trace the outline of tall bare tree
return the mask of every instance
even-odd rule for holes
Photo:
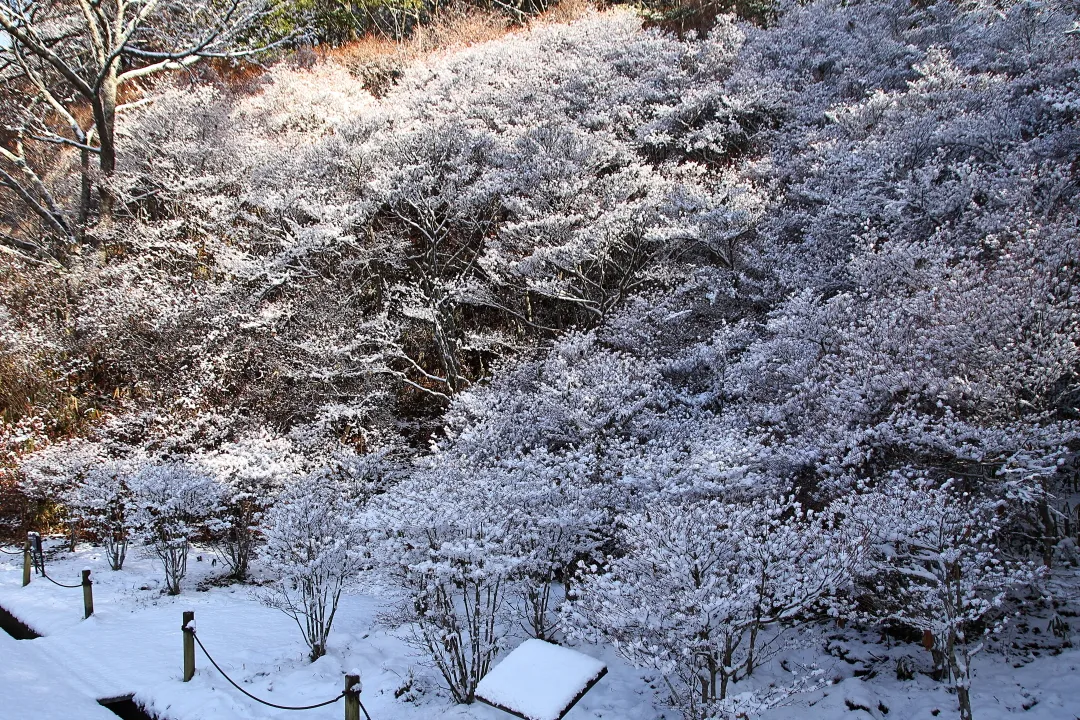
[[[268,37],[267,21],[283,0],[0,0],[0,76],[3,80],[4,127],[0,131],[0,187],[17,197],[43,224],[46,232],[67,243],[80,241],[93,209],[92,155],[101,179],[97,191],[100,215],[111,216],[115,201],[108,189],[108,179],[116,169],[116,115],[128,107],[123,98],[137,98],[141,93],[124,91],[151,75],[183,69],[205,58],[243,58],[290,39]],[[81,154],[81,179],[77,202],[66,202],[48,185],[41,144],[74,148]],[[33,255],[49,257],[46,245],[9,216],[0,231],[0,243]]]

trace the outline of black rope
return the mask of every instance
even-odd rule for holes
[[[23,555],[25,551],[21,550],[14,552],[8,551],[0,547],[0,553],[13,556],[17,555],[19,556]]]
[[[77,584],[73,585],[69,585],[60,583],[54,580],[42,571],[41,575],[54,584],[60,587],[69,589],[82,587],[82,583]]]
[[[190,632],[201,649],[207,658],[218,671],[228,682],[245,695],[255,701],[270,707],[282,710],[306,710],[318,708],[332,704],[345,697],[346,693],[342,692],[337,696],[330,700],[316,704],[305,706],[285,706],[272,703],[261,699],[253,695],[231,679],[209,654],[194,630],[190,628],[185,628],[185,632]],[[370,719],[365,708],[364,713]]]

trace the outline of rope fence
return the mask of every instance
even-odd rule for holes
[[[345,690],[329,700],[309,705],[291,706],[273,703],[258,697],[245,689],[230,677],[216,661],[208,651],[197,634],[194,622],[194,613],[185,612],[182,629],[185,634],[185,640],[190,637],[222,677],[231,685],[247,697],[263,705],[276,709],[288,711],[302,711],[324,707],[335,703],[346,697],[346,719],[350,718],[350,702],[362,710],[366,719],[371,720],[370,715],[359,699],[359,675],[347,675]],[[185,668],[184,677],[185,681],[190,680],[194,672],[194,657],[188,657],[187,643],[185,643]]]
[[[272,703],[257,697],[246,690],[229,677],[216,661],[211,656],[193,629],[188,629],[205,656],[218,671],[232,686],[251,699],[262,704],[276,709],[285,710],[308,710],[326,706],[335,703],[346,695],[344,692],[329,700],[319,703],[303,706],[286,706]]]
[[[195,671],[195,660],[194,647],[196,643],[211,664],[227,682],[251,700],[271,708],[287,711],[303,711],[329,706],[345,698],[345,720],[360,720],[360,710],[367,720],[371,720],[371,716],[360,700],[360,678],[358,674],[345,674],[345,689],[334,697],[325,701],[308,705],[294,706],[277,704],[258,697],[245,689],[230,677],[211,655],[196,633],[193,611],[184,611],[182,629],[184,636],[184,682],[190,681]],[[24,555],[23,587],[27,586],[31,579],[31,562],[35,566],[41,576],[56,586],[67,589],[83,588],[84,620],[94,613],[91,574],[89,569],[83,569],[81,582],[77,584],[62,583],[49,576],[45,571],[39,536],[31,532],[28,536],[29,548],[18,552],[10,552],[0,547],[0,553],[8,555]]]
[[[32,577],[31,567],[35,567],[40,575],[56,586],[67,589],[82,588],[84,619],[88,618],[94,613],[93,582],[91,578],[91,571],[88,567],[81,571],[81,581],[76,584],[68,584],[59,582],[48,575],[45,570],[43,553],[41,552],[40,537],[31,532],[28,536],[28,547],[24,549],[23,576],[22,586],[26,587],[30,584]]]
[[[71,585],[61,583],[55,580],[46,574],[47,573],[42,572],[41,575],[55,585],[59,586],[59,587],[71,589],[84,587],[82,582],[77,584]]]

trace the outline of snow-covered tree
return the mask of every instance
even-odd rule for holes
[[[24,478],[23,489],[27,497],[58,512],[63,521],[68,526],[69,548],[74,553],[81,518],[70,499],[104,459],[103,449],[98,443],[76,438],[50,445],[24,458],[20,466]]]
[[[751,605],[747,578],[738,572],[737,533],[724,523],[720,502],[708,501],[692,504],[657,504],[645,514],[628,518],[622,538],[627,553],[588,577],[577,593],[581,597],[564,610],[570,628],[581,636],[608,639],[631,664],[658,670],[667,682],[671,703],[693,720],[708,717],[716,701],[726,698],[731,676],[740,662],[738,655]]]
[[[198,0],[179,6],[154,0],[120,0],[107,4],[49,2],[45,3],[6,3],[0,6],[0,30],[5,34],[0,49],[0,70],[6,78],[3,111],[10,122],[12,141],[0,146],[0,187],[22,200],[28,213],[38,216],[45,231],[65,242],[81,240],[90,215],[93,180],[90,162],[93,158],[102,179],[107,180],[117,169],[117,115],[131,105],[124,102],[124,94],[152,75],[181,70],[207,57],[247,57],[259,48],[258,25],[266,20],[279,3],[274,0],[234,0],[224,6]],[[71,194],[78,198],[68,207],[47,182],[47,169],[40,166],[41,151],[25,147],[31,143],[73,148],[80,154],[80,188]],[[48,245],[42,245],[34,238],[20,238],[4,232],[0,237],[4,244],[35,255],[51,257]],[[101,214],[111,217],[114,199],[105,182],[98,185]]]
[[[870,557],[868,583],[874,590],[877,611],[870,614],[872,620],[895,622],[923,632],[935,658],[935,670],[950,681],[957,696],[961,718],[968,720],[972,717],[970,690],[972,680],[971,657],[982,648],[980,634],[988,634],[1008,618],[1004,604],[1010,592],[1030,583],[1039,575],[1034,563],[1013,558],[1003,548],[1006,499],[986,498],[964,489],[965,481],[955,478],[938,485],[912,472],[908,476],[898,473],[890,477],[890,486],[873,499],[880,523],[873,534],[877,550]]]
[[[300,474],[304,462],[287,440],[263,432],[256,436],[225,444],[212,453],[201,455],[197,461],[200,467],[211,473],[217,483],[220,506],[208,523],[222,558],[235,579],[244,580],[247,575],[249,564],[255,552],[263,515],[285,483]]]
[[[149,546],[162,565],[167,593],[174,596],[180,593],[182,580],[186,574],[189,548],[192,541],[205,532],[207,520],[218,506],[218,488],[211,478],[181,459],[161,458],[142,465],[130,480],[136,508],[132,520],[139,536]]]
[[[127,458],[103,458],[89,470],[83,482],[76,486],[67,496],[73,518],[84,528],[103,543],[111,569],[115,571],[122,569],[133,530],[133,517],[136,507],[131,478],[137,462]]]
[[[765,497],[743,503],[726,503],[717,499],[661,500],[620,520],[622,550],[591,570],[574,599],[563,611],[565,624],[580,637],[609,639],[630,663],[658,671],[666,678],[671,703],[690,718],[710,718],[728,698],[731,683],[749,676],[770,651],[761,645],[761,634],[771,627],[774,634],[825,611],[834,595],[849,588],[865,551],[867,531],[847,506],[818,513],[803,509],[793,499]]]
[[[309,657],[314,661],[326,654],[327,642],[342,594],[365,566],[370,564],[365,537],[358,521],[358,507],[346,498],[346,489],[324,479],[299,478],[292,481],[281,493],[263,521],[266,544],[260,554],[267,571],[275,576],[271,586],[260,593],[260,599],[269,606],[281,610],[296,622],[309,649]]]
[[[520,561],[510,546],[518,521],[512,509],[498,502],[498,488],[487,483],[468,483],[464,475],[444,469],[414,478],[373,504],[373,523],[385,530],[385,539],[379,550],[379,565],[399,585],[402,595],[398,608],[402,620],[413,623],[412,644],[429,657],[456,702],[473,703],[478,682],[487,674],[503,645],[509,626],[507,599]],[[433,482],[437,477],[446,482]]]
[[[861,498],[844,498],[818,512],[803,507],[794,496],[751,500],[740,525],[743,530],[740,540],[740,571],[750,578],[749,596],[751,603],[746,650],[745,676],[751,675],[757,665],[770,655],[769,648],[759,647],[759,635],[768,629],[814,619],[818,616],[837,614],[837,606],[843,605],[836,595],[852,590],[854,573],[862,567],[871,535],[872,521]]]
[[[529,635],[543,640],[556,641],[558,629],[556,612],[563,601],[572,591],[577,562],[596,556],[605,534],[603,529],[611,514],[600,500],[605,494],[603,488],[590,488],[575,475],[582,468],[575,457],[547,457],[543,452],[506,462],[513,470],[493,473],[490,481],[500,484],[505,505],[517,507],[516,520],[511,549],[518,561],[514,585],[524,618],[523,627]]]

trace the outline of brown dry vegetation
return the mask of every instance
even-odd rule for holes
[[[319,60],[339,64],[360,80],[373,95],[380,98],[397,80],[411,62],[435,53],[452,51],[499,39],[519,26],[503,13],[479,9],[473,6],[457,5],[444,10],[429,24],[420,26],[406,39],[395,41],[383,35],[374,33],[339,46],[319,48],[317,55]],[[541,14],[525,21],[525,25],[570,23],[598,7],[592,0],[564,0]]]
[[[101,356],[100,348],[80,345],[69,301],[79,292],[80,274],[31,264],[25,257],[0,253],[0,299],[5,307],[21,309],[14,319],[15,324],[49,329],[50,337],[40,337],[33,346],[7,347],[0,342],[0,433],[27,435],[28,441],[7,446],[12,454],[0,457],[0,517],[22,517],[24,524],[35,511],[17,490],[16,458],[41,443],[87,434],[103,415],[121,412],[133,394],[133,369],[116,367]],[[304,66],[319,62],[341,65],[377,96],[384,94],[412,63],[436,53],[445,53],[498,39],[521,27],[502,14],[462,5],[443,10],[431,24],[418,28],[411,36],[398,42],[375,33],[340,46],[297,50],[279,61]],[[180,74],[132,86],[119,100],[132,103],[152,94],[156,84],[176,81],[218,85],[237,97],[260,92],[269,68],[263,64],[210,59]],[[74,206],[79,192],[79,154],[73,150],[50,145],[33,148],[37,162],[60,202]],[[569,23],[597,9],[592,0],[564,0],[540,15],[527,19],[524,26]],[[34,224],[38,222],[0,193],[0,230],[4,221]],[[18,422],[33,419],[36,430],[28,435],[16,427]],[[108,242],[97,247],[106,263],[115,251]],[[83,122],[90,108],[77,104],[72,111]],[[476,366],[471,374],[483,375],[483,366]],[[40,516],[34,522],[43,527]]]

